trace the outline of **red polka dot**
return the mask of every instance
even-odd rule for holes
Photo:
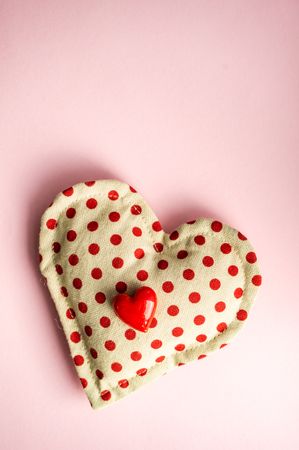
[[[59,242],[54,242],[53,245],[53,250],[55,254],[56,252],[56,254],[60,252],[61,248],[61,246]]]
[[[245,236],[240,232],[238,232],[238,237],[239,239],[245,241],[243,240],[247,240],[246,236]]]
[[[198,360],[206,358],[207,355],[203,354],[202,354],[198,356]]]
[[[87,208],[92,209],[96,208],[98,203],[96,199],[95,198],[91,198],[87,200],[86,203]]]
[[[230,265],[228,268],[228,272],[231,276],[235,276],[237,275],[239,270],[237,266],[233,265]]]
[[[71,219],[72,218],[76,215],[76,209],[71,207],[72,208],[68,208],[66,212],[66,214],[67,218]]]
[[[73,343],[77,343],[80,342],[81,338],[80,333],[76,331],[72,332],[70,335],[70,339]]]
[[[172,334],[173,336],[178,337],[182,335],[184,331],[181,327],[175,327],[174,329],[173,327]]]
[[[143,249],[139,248],[134,251],[134,256],[138,259],[140,259],[144,257],[144,253],[145,254]]]
[[[94,280],[98,280],[103,277],[101,276],[103,275],[102,270],[98,267],[94,267],[96,268],[92,269],[91,274],[92,278],[96,279]]]
[[[62,286],[60,290],[62,295],[65,297],[68,297],[68,291],[66,287]]]
[[[141,353],[139,351],[136,351],[132,352],[130,356],[133,361],[139,361],[142,357]]]
[[[51,230],[55,229],[57,225],[57,221],[54,219],[50,219],[48,220],[47,220],[46,224],[47,228]]]
[[[88,325],[86,325],[84,329],[85,332],[88,337],[90,337],[92,334],[92,328]]]
[[[133,235],[137,236],[138,237],[142,235],[142,230],[138,227],[133,227],[132,230]]]
[[[73,187],[70,187],[62,191],[65,196],[70,196],[72,195],[74,191]]]
[[[122,241],[122,237],[118,234],[113,234],[110,238],[110,242],[114,245],[119,245]]]
[[[64,297],[68,297],[69,293],[68,295],[68,291],[66,287],[64,286],[63,285],[60,289],[61,295]]]
[[[71,242],[75,240],[77,236],[77,233],[73,230],[69,230],[67,233],[67,240]]]
[[[204,334],[199,334],[196,338],[197,341],[200,342],[205,342],[207,338],[208,337]]]
[[[113,201],[117,200],[119,197],[119,195],[117,191],[115,190],[111,190],[108,194],[108,198]]]
[[[88,384],[87,380],[84,378],[80,378],[80,381],[83,388],[86,388]]]
[[[89,245],[88,250],[90,254],[95,255],[99,253],[100,248],[98,244],[94,243],[93,243]]]
[[[179,309],[178,306],[174,305],[170,305],[167,310],[167,313],[171,316],[175,316],[179,313]]]
[[[224,343],[222,344],[221,344],[219,348],[221,349],[228,345],[229,344]]]
[[[152,229],[157,232],[161,231],[162,229],[161,223],[159,221],[155,221],[152,225]]]
[[[243,293],[243,289],[241,288],[236,288],[234,292],[235,299],[236,298],[238,299],[242,297]]]
[[[183,275],[184,279],[188,280],[192,280],[193,279],[195,275],[193,270],[191,269],[186,269],[183,271]]]
[[[68,308],[70,309],[67,309],[66,314],[67,318],[70,319],[74,319],[76,316],[75,312],[72,308]]]
[[[148,272],[144,270],[140,270],[139,272],[138,270],[136,277],[137,275],[137,279],[140,281],[144,281],[147,280],[148,276]]]
[[[155,361],[158,363],[162,362],[165,358],[164,354],[163,356],[162,354],[161,356],[157,357]]]
[[[194,324],[197,325],[202,325],[205,321],[205,317],[202,315],[198,315],[194,317]]]
[[[231,252],[232,248],[230,244],[228,243],[223,243],[220,248],[222,253],[225,254],[229,254]]]
[[[243,321],[247,319],[247,315],[248,315],[246,311],[244,310],[239,310],[237,313],[237,318],[239,321]]]
[[[151,342],[151,347],[154,349],[159,349],[162,345],[162,341],[158,339],[156,339]]]
[[[111,369],[115,372],[120,372],[122,369],[122,365],[120,363],[116,362],[115,362],[111,364]]]
[[[214,232],[220,232],[222,230],[223,226],[221,222],[217,221],[213,221],[211,224],[211,227]]]
[[[102,278],[102,270],[100,268],[96,267],[97,268],[93,268],[91,272],[91,276],[92,278],[97,280]]]
[[[127,288],[127,284],[125,282],[121,281],[120,281],[116,283],[115,288],[118,293],[122,293],[126,292]]]
[[[185,349],[185,345],[183,344],[178,344],[175,346],[175,350],[179,351],[183,351]]]
[[[95,181],[86,181],[85,184],[86,186],[90,187],[94,185],[95,183]]]
[[[96,371],[96,375],[99,379],[103,379],[104,375],[102,371],[98,369]]]
[[[63,269],[61,265],[60,264],[56,264],[55,267],[57,274],[61,275],[63,273]]]
[[[189,294],[189,301],[192,303],[197,303],[199,302],[201,297],[199,293],[197,292],[193,292]]]
[[[71,254],[68,259],[70,265],[74,266],[78,264],[79,260],[79,257],[75,254]]]
[[[149,329],[150,328],[155,328],[157,326],[157,322],[158,323],[156,318],[154,317],[150,323]]]
[[[93,348],[90,348],[90,353],[92,357],[92,358],[97,359],[98,355],[97,351]]]
[[[136,335],[136,333],[134,329],[130,328],[125,331],[125,335],[126,339],[131,340],[135,339]]]
[[[102,400],[107,401],[109,401],[111,398],[111,392],[109,390],[105,390],[101,392],[101,396]]]
[[[212,279],[210,282],[210,288],[213,290],[218,290],[220,288],[221,284],[219,280],[215,278],[216,279]]]
[[[157,265],[160,270],[164,270],[167,269],[168,265],[168,262],[165,260],[160,260],[157,264]]]
[[[81,313],[86,313],[88,309],[87,304],[84,302],[79,302],[78,307]]]
[[[259,275],[254,275],[252,278],[252,283],[256,286],[260,286],[262,283],[262,277]]]
[[[256,254],[253,252],[249,252],[248,254],[247,252],[246,258],[247,262],[251,264],[255,263],[257,260]]]
[[[127,379],[121,379],[123,380],[119,380],[118,383],[119,387],[123,388],[127,388],[129,385],[129,383]]]
[[[218,324],[217,327],[218,332],[224,332],[227,328],[227,324],[224,322],[222,322]]]
[[[213,266],[214,262],[214,259],[213,258],[209,256],[205,256],[202,260],[203,265],[207,267],[209,267]]]
[[[103,316],[99,319],[101,320],[99,321],[101,326],[104,328],[106,328],[110,326],[110,322],[111,324],[110,318],[106,317],[107,316]]]
[[[154,250],[158,253],[161,253],[162,252],[164,247],[162,243],[157,243],[153,244],[153,246]]]
[[[87,224],[87,229],[92,232],[97,230],[98,228],[98,223],[96,221],[92,221]]]
[[[173,291],[174,287],[173,283],[170,281],[166,281],[162,284],[162,288],[164,292],[169,293]]]
[[[113,258],[112,263],[112,267],[113,265],[114,269],[120,269],[124,264],[124,260],[121,258],[116,257],[118,258]]]
[[[188,256],[188,252],[185,250],[180,250],[177,254],[177,258],[180,259],[184,259]]]
[[[141,214],[142,210],[142,209],[140,205],[133,205],[131,208],[131,212],[133,215],[137,215]]]
[[[136,193],[137,192],[135,188],[131,186],[129,186],[131,192]]]
[[[83,356],[80,355],[76,355],[74,358],[74,362],[76,366],[80,366],[83,365],[84,361],[84,360]]]
[[[112,340],[108,340],[106,341],[105,341],[104,345],[107,350],[111,351],[115,350],[116,346],[115,342]]]
[[[225,302],[221,301],[217,302],[215,305],[215,309],[217,312],[221,312],[225,310],[226,306]]]
[[[172,232],[169,236],[170,240],[174,240],[178,239],[179,235],[178,231],[176,230]]]
[[[87,313],[88,307],[86,303],[84,302],[79,302],[78,305],[79,311],[84,314]]]
[[[205,243],[205,237],[201,235],[198,235],[194,237],[194,240],[197,245],[204,245]]]
[[[120,214],[117,212],[111,212],[109,215],[109,220],[112,222],[117,222],[120,218]]]
[[[82,285],[82,283],[81,279],[77,278],[76,277],[73,281],[73,284],[74,288],[79,289],[81,289]]]
[[[142,369],[138,369],[136,372],[137,375],[140,376],[145,376],[147,372],[147,369],[145,368],[140,368]]]
[[[101,304],[105,303],[106,297],[106,295],[102,292],[97,292],[95,295],[95,299],[97,303]]]

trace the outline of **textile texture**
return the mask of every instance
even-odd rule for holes
[[[203,218],[184,224],[169,234],[163,231],[161,224],[139,193],[127,184],[116,180],[101,180],[81,183],[67,189],[58,195],[43,215],[41,222],[40,239],[40,270],[46,279],[49,290],[54,301],[68,342],[72,358],[84,389],[93,408],[100,408],[112,403],[179,365],[205,357],[209,353],[226,345],[244,324],[261,280],[256,254],[247,238],[235,229],[216,220]],[[141,286],[148,286],[155,290],[158,301],[155,316],[147,333],[132,329],[117,317],[113,308],[113,299],[117,293],[128,292],[131,296]]]

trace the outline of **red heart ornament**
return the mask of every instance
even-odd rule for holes
[[[116,295],[114,299],[114,308],[116,313],[121,320],[133,328],[146,333],[149,328],[155,313],[157,304],[157,299],[155,291],[149,287],[143,286],[137,290],[134,296],[132,297],[125,293]]]

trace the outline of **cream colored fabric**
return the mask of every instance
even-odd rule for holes
[[[46,277],[49,290],[57,308],[77,371],[92,407],[96,408],[108,405],[121,398],[180,364],[199,359],[228,343],[244,323],[261,280],[255,254],[248,240],[235,229],[216,221],[200,218],[192,223],[184,224],[170,234],[163,232],[157,218],[141,196],[126,184],[116,180],[102,180],[94,182],[80,183],[58,195],[42,217],[40,236],[41,272]],[[156,291],[158,303],[154,321],[147,333],[132,330],[115,315],[112,301],[114,296],[126,288],[130,295],[141,285],[148,285]]]

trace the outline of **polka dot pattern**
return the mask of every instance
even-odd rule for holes
[[[42,219],[40,240],[41,270],[50,288],[66,333],[74,363],[84,390],[95,408],[107,405],[138,388],[146,381],[161,375],[174,365],[179,366],[193,360],[205,357],[211,349],[224,347],[247,320],[252,301],[262,281],[257,264],[257,257],[248,240],[243,234],[217,220],[203,219],[188,222],[167,235],[157,219],[136,190],[118,181],[104,180],[86,182],[65,189],[45,212]],[[116,315],[112,307],[113,297],[118,293],[132,292],[142,285],[148,285],[156,291],[158,300],[156,314],[147,333],[136,331],[121,321]]]

